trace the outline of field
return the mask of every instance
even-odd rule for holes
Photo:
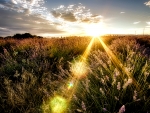
[[[104,36],[99,38],[83,37],[77,37],[56,38],[41,38],[23,39],[19,40],[15,39],[0,39],[0,112],[3,113],[150,113],[150,36]]]

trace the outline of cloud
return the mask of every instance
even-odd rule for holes
[[[7,2],[4,0],[0,0],[0,4],[5,4]]]
[[[132,23],[134,24],[139,24],[141,22],[139,21],[135,22]]]
[[[51,11],[51,13],[55,18],[59,18],[65,20],[66,21],[73,22],[77,21],[75,16],[73,12],[73,9],[71,9],[75,6],[74,5],[70,5],[67,7],[63,6],[65,5],[60,5],[59,7],[55,8]]]
[[[12,0],[10,1],[14,4],[18,4],[16,0]]]
[[[145,26],[146,28],[150,28],[150,22],[145,22],[149,25]]]
[[[150,25],[150,22],[145,22],[149,25]]]
[[[49,13],[48,9],[45,7],[44,6],[45,0],[1,0],[0,3],[0,9],[8,10],[10,11],[14,11],[19,13],[23,13],[28,16],[33,15],[39,16],[41,18],[45,19],[49,21],[53,21],[54,19],[52,15],[50,14]]]
[[[29,15],[31,16],[24,15],[24,13],[19,13],[12,11],[2,9],[1,11],[0,9],[0,14],[4,16],[0,16],[0,35],[2,36],[6,36],[11,34],[12,35],[18,33],[22,33],[29,32],[33,34],[37,34],[38,35],[47,33],[51,34],[58,33],[56,34],[64,33],[64,31],[60,29],[57,28],[58,24],[56,26],[54,22],[53,25],[47,20],[34,15]]]
[[[69,32],[73,33],[77,33],[77,31],[81,31],[82,26],[83,24],[94,23],[98,23],[102,21],[103,17],[100,15],[95,15],[91,13],[90,9],[88,9],[84,6],[81,3],[76,5],[74,4],[68,5],[67,7],[63,5],[61,5],[57,8],[53,8],[51,12],[42,4],[44,4],[44,0],[0,0],[0,14],[3,16],[0,16],[0,35],[7,35],[11,34],[12,35],[16,33],[20,33],[29,32],[35,34],[58,34],[62,33],[64,34]]]
[[[150,26],[145,26],[148,28],[150,28]]]
[[[61,16],[61,13],[54,10],[50,12],[52,13],[51,14],[55,17],[57,18]]]
[[[150,6],[150,1],[143,3],[147,6]]]
[[[76,19],[73,13],[69,12],[65,12],[61,14],[61,18],[62,18],[67,21],[74,22],[76,21]]]
[[[124,14],[126,12],[120,12],[120,14]]]
[[[1,32],[6,33],[10,32],[10,30],[6,28],[0,27],[0,34]]]
[[[90,11],[90,9],[86,9],[85,5],[84,7],[81,3],[77,5],[70,5],[66,7],[63,5],[58,6],[60,7],[54,8],[51,12],[51,13],[55,18],[59,18],[65,20],[63,21],[75,22],[79,22],[92,23],[96,23],[100,21],[101,21],[102,16],[100,15],[93,15]]]
[[[57,8],[52,10],[51,13],[55,18],[61,18],[65,20],[66,21],[74,22],[77,21],[74,14],[72,10],[74,9],[72,9],[74,5],[69,5],[67,8],[63,5],[61,5]]]
[[[0,27],[0,30],[6,30],[7,28]]]
[[[4,8],[6,10],[11,10],[19,12],[23,12],[27,14],[33,13],[36,14],[34,13],[39,13],[40,11],[44,11],[45,9],[46,8],[41,6],[44,4],[44,0],[9,0],[5,1],[7,0],[2,0],[0,3],[0,8]]]

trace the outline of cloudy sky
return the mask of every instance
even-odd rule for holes
[[[144,34],[150,34],[150,0],[0,0],[0,36],[4,36],[13,35],[16,33],[23,33],[28,32],[32,34],[43,36],[57,36],[84,35],[88,35],[88,32],[93,31],[97,31],[103,34]]]

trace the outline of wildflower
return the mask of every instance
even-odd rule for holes
[[[132,84],[132,79],[128,79],[128,81],[123,85],[123,89],[126,89],[128,85]]]
[[[114,77],[120,76],[119,75],[120,73],[119,72],[115,67],[114,73]]]
[[[109,77],[106,75],[105,77],[107,81],[109,81]]]
[[[86,107],[84,102],[82,101],[81,105],[83,110],[86,111]]]
[[[102,108],[102,109],[105,113],[107,110],[106,108]]]
[[[134,91],[133,100],[136,101],[137,97],[137,91],[136,90]]]
[[[112,85],[116,84],[116,78],[114,77],[112,84]]]
[[[6,85],[10,85],[11,82],[12,81],[6,78],[4,80],[4,84]]]
[[[16,69],[16,74],[15,72],[14,77],[19,77],[20,75]]]
[[[133,65],[132,67],[128,67],[127,69],[127,67],[125,68],[126,72],[130,72],[134,69]]]
[[[107,66],[104,62],[102,65],[106,70]]]
[[[143,97],[145,102],[146,99],[146,96]]]
[[[127,81],[130,85],[132,83],[132,79],[128,79],[128,81]]]
[[[104,95],[104,92],[102,88],[100,88],[100,92]]]
[[[118,102],[119,98],[116,96],[115,97],[115,98]]]
[[[78,109],[75,110],[79,113],[82,113],[82,110]]]
[[[124,82],[127,82],[127,79],[125,77]]]
[[[102,79],[101,77],[101,82],[104,86],[105,82],[103,78]]]
[[[89,90],[89,86],[90,80],[86,79],[85,87],[87,92],[89,93],[90,91]]]
[[[144,72],[144,74],[146,77],[150,74],[148,72]]]
[[[107,64],[108,63],[110,66],[111,64],[111,60],[108,60]]]
[[[76,95],[73,95],[73,98],[76,102],[78,99]]]
[[[119,113],[124,113],[125,111],[125,105],[124,105],[119,109]]]
[[[118,82],[117,87],[118,90],[122,89],[121,88],[120,82]]]
[[[138,99],[135,101],[140,101],[142,99]]]

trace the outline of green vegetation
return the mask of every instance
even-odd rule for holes
[[[79,79],[74,78],[71,69],[72,64],[83,55],[91,40],[91,37],[77,37],[55,38],[46,39],[44,38],[31,38],[20,40],[9,38],[11,39],[0,39],[0,113],[49,113],[58,109],[58,113],[104,113],[102,112],[111,113],[145,113],[150,112],[150,51],[150,36],[104,36],[103,40],[107,46],[117,58],[117,61],[122,63],[122,69],[118,68],[113,61],[102,46],[98,39],[96,39],[86,60],[88,71],[85,76]],[[53,106],[58,103],[55,101],[59,101],[59,105],[65,104],[61,110],[58,106],[54,109],[51,109],[49,104],[53,103]],[[71,79],[71,82],[77,81],[77,83],[70,83],[69,88],[66,87]],[[52,102],[48,102],[56,95],[59,95]],[[67,101],[66,100],[70,93],[65,91],[73,92],[72,93]],[[130,73],[131,78],[127,77],[127,73]],[[72,86],[74,90],[69,90]]]

